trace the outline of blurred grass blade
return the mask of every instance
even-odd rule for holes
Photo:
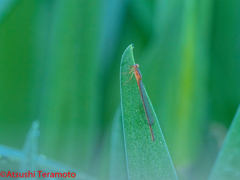
[[[119,107],[116,112],[113,122],[112,128],[111,139],[111,146],[110,159],[110,163],[109,180],[113,180],[111,179],[118,180],[122,180],[127,179],[127,174],[126,159],[125,155],[124,142],[122,124],[122,120],[121,111],[120,107]]]
[[[0,3],[0,24],[4,18],[5,18],[10,11],[12,7],[16,4],[17,0],[1,0]]]
[[[123,74],[129,72],[129,68],[134,64],[135,64],[133,56],[133,47],[131,44],[125,51],[122,57],[121,64],[120,78],[121,94],[122,115],[124,132],[124,137],[125,145],[128,176],[129,179],[138,180],[142,179],[146,180],[161,179],[178,179],[166,144],[158,121],[148,96],[147,97],[150,103],[153,112],[155,117],[155,123],[152,127],[155,137],[155,142],[152,141],[149,126],[145,123],[146,117],[143,106],[137,83],[134,77],[129,81],[131,75],[132,74]],[[143,83],[148,80],[143,77]],[[128,81],[127,83],[124,82]],[[141,70],[141,64],[140,67]]]
[[[239,180],[240,178],[240,173],[239,169],[240,165],[240,105],[229,129],[225,139],[222,147],[219,153],[212,170],[209,177],[209,180],[216,180],[214,179],[221,180],[229,180],[227,179],[235,180]]]
[[[40,155],[36,160],[37,167],[43,171],[44,172],[74,172],[76,173],[76,177],[74,178],[79,179],[96,180],[95,178],[90,176],[87,174],[82,172],[77,169],[72,167],[50,159],[45,158],[47,157],[43,155]],[[7,146],[1,145],[0,146],[0,157],[5,157],[3,158],[7,161],[2,165],[0,161],[0,166],[1,170],[8,171],[11,169],[13,164],[17,164],[18,166],[19,162],[20,162],[24,161],[25,157],[25,156],[24,152],[17,149],[11,148]],[[28,169],[24,171],[26,172],[30,169]],[[33,128],[30,130],[31,131]]]
[[[39,133],[38,129],[39,123],[36,121],[34,121],[30,130],[29,131],[24,144],[23,151],[25,157],[22,161],[20,167],[20,172],[27,172],[29,169],[32,173],[33,172],[37,170],[37,165],[38,149],[38,139]]]
[[[88,1],[82,1],[74,0],[72,1],[54,1],[52,16],[52,20],[49,29],[52,29],[49,33],[46,31],[42,33],[42,39],[49,43],[49,54],[49,58],[44,65],[45,73],[41,88],[41,101],[39,114],[40,114],[42,133],[42,142],[40,147],[40,151],[49,157],[78,168],[85,172],[94,173],[91,165],[96,149],[95,147],[100,137],[99,118],[100,108],[98,107],[100,99],[98,86],[99,80],[97,80],[99,59],[99,25],[100,17],[98,13],[100,12],[99,3],[94,3],[94,5]],[[50,9],[52,5],[48,1],[44,1]],[[41,45],[42,49],[38,52],[46,52],[44,47]],[[43,17],[46,17],[45,11],[41,10]],[[39,55],[39,59],[45,61],[44,57]],[[45,39],[48,35],[46,34],[50,34],[50,39]],[[41,71],[37,77],[42,77]],[[63,146],[66,142],[67,146]]]

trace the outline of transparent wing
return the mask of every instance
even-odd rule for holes
[[[142,99],[145,112],[148,122],[147,122],[149,126],[153,125],[154,123],[154,115],[149,102],[147,96],[144,85],[143,84],[141,80],[140,80],[138,84],[139,86],[141,97]]]

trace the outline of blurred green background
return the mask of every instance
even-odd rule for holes
[[[51,159],[73,167],[85,173],[98,178],[107,179],[109,174],[110,133],[115,112],[120,103],[120,95],[119,74],[121,56],[128,45],[133,43],[135,60],[139,64],[145,86],[159,120],[179,179],[206,179],[209,173],[239,104],[240,100],[240,2],[232,0],[228,1],[220,0],[216,1],[200,0],[169,1],[163,0],[140,0],[122,1],[112,0],[98,1],[76,0],[67,1],[53,0],[0,0],[0,144],[16,149],[22,149],[32,122],[36,120],[40,123],[40,132],[38,153]]]

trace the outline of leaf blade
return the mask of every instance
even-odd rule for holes
[[[119,106],[116,111],[112,126],[111,139],[110,159],[109,173],[109,180],[113,180],[112,179],[116,180],[120,180],[127,179],[127,172],[126,161],[124,145],[123,133],[122,124],[122,118],[121,113],[120,106]]]
[[[225,139],[222,147],[219,153],[211,172],[209,178],[209,180],[215,180],[213,179],[224,180],[230,179],[235,180],[240,179],[239,166],[240,168],[240,155],[239,157],[240,151],[239,145],[240,143],[240,106],[239,106],[231,125],[229,129]]]
[[[146,91],[146,95],[151,107],[155,117],[155,123],[152,127],[155,135],[155,142],[152,141],[150,131],[148,126],[144,121],[146,117],[144,110],[137,83],[134,77],[130,81],[129,78],[131,77],[123,73],[128,73],[129,67],[135,63],[133,56],[133,47],[131,44],[125,51],[122,57],[120,74],[121,98],[122,116],[124,131],[124,136],[128,174],[128,179],[142,179],[146,180],[159,179],[178,179],[168,150],[157,118],[149,98]],[[129,81],[126,83],[124,82]]]

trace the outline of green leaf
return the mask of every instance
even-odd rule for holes
[[[240,164],[240,107],[239,105],[237,112],[229,129],[226,137],[222,147],[219,153],[212,170],[209,177],[209,180],[216,180],[214,179],[221,180],[229,180],[227,179],[235,180],[239,180],[240,178],[240,174],[239,170]]]
[[[127,171],[125,153],[124,142],[122,124],[122,118],[121,114],[120,107],[119,107],[116,112],[113,122],[112,129],[111,138],[111,142],[110,161],[110,170],[109,179],[112,180],[112,179],[116,180],[120,180],[127,179]]]
[[[165,141],[157,118],[154,111],[151,103],[149,97],[147,97],[149,102],[150,102],[151,108],[155,117],[155,123],[152,127],[155,137],[155,142],[152,141],[151,135],[149,127],[146,122],[146,117],[140,94],[136,80],[134,77],[129,81],[131,74],[124,74],[130,72],[129,68],[134,64],[135,64],[133,56],[133,47],[131,44],[125,51],[122,57],[121,64],[120,78],[121,94],[122,115],[124,132],[124,136],[128,174],[129,179],[134,179],[138,180],[142,179],[146,180],[161,179],[178,179]],[[143,83],[147,80],[143,77]]]

